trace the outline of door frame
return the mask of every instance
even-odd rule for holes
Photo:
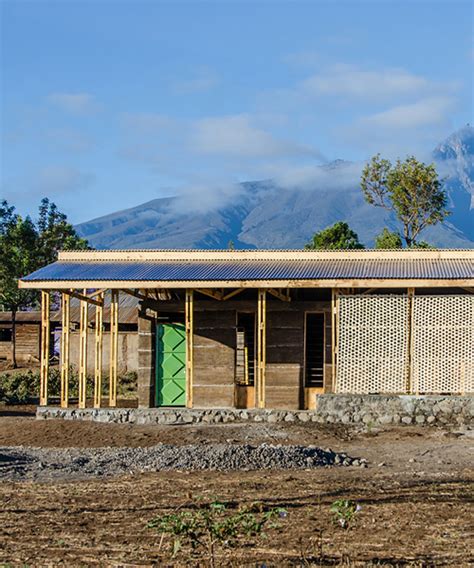
[[[304,400],[304,405],[306,409],[316,409],[316,395],[323,394],[325,391],[325,378],[326,356],[326,322],[327,312],[320,309],[318,310],[304,310],[304,331],[303,354],[303,378]],[[323,317],[323,387],[311,387],[307,386],[307,374],[306,363],[307,358],[306,354],[307,338],[307,316],[313,314],[321,314]]]
[[[185,322],[177,321],[173,321],[172,315],[166,316],[169,320],[165,321],[158,321],[158,317],[156,320],[155,329],[155,366],[154,377],[155,375],[154,403],[156,408],[186,408],[188,400],[188,374],[187,357],[186,353],[188,348],[187,343],[186,327]],[[159,334],[158,330],[160,325],[165,325],[168,324],[177,324],[182,325],[185,333],[185,385],[184,383],[185,391],[185,399],[184,404],[175,406],[163,405],[158,405],[158,348]],[[180,314],[178,311],[176,315]]]

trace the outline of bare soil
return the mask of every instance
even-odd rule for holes
[[[326,467],[309,470],[233,471],[169,471],[72,482],[66,479],[47,483],[7,482],[0,483],[0,565],[27,566],[206,566],[206,559],[184,551],[172,560],[166,541],[160,544],[160,535],[146,527],[151,518],[191,504],[199,497],[206,499],[218,498],[237,506],[259,501],[267,507],[284,507],[289,513],[277,529],[268,532],[268,538],[257,543],[245,542],[235,549],[218,552],[218,566],[331,566],[335,565],[474,566],[473,511],[473,431],[456,432],[430,428],[401,427],[380,430],[362,431],[339,426],[323,426],[316,424],[267,424],[257,423],[167,426],[147,426],[104,424],[88,422],[36,420],[30,407],[0,409],[0,445],[52,448],[127,447],[151,446],[160,443],[184,444],[197,443],[266,443],[315,445],[367,459],[369,467]],[[362,507],[349,529],[343,529],[334,522],[330,507],[336,499],[351,499]]]

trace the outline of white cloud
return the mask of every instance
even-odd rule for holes
[[[248,114],[233,115],[205,118],[194,122],[190,142],[192,150],[202,154],[223,155],[236,158],[259,158],[271,156],[296,155],[311,155],[320,160],[321,154],[317,151],[309,147],[290,141],[278,139],[267,131],[257,126]]]
[[[92,94],[86,93],[52,93],[47,96],[47,101],[52,105],[66,112],[73,114],[88,114],[97,111],[99,107]]]
[[[453,109],[455,102],[452,97],[440,96],[421,99],[415,102],[396,106],[380,112],[364,117],[358,121],[359,125],[368,127],[371,126],[379,128],[402,130],[429,126],[443,124],[445,121],[449,112]]]
[[[314,187],[320,187],[328,191],[344,190],[358,185],[359,184],[363,163],[345,162],[338,160],[337,161],[321,166],[314,164],[295,164],[278,162],[266,165],[265,172],[268,177],[274,179],[277,184],[283,188],[288,189],[298,188],[299,189],[314,189]]]
[[[418,94],[430,88],[430,83],[426,78],[411,73],[402,69],[393,69],[389,68],[376,70],[362,69],[355,66],[343,64],[338,64],[321,71],[309,77],[301,83],[299,87],[302,93],[312,96],[337,96],[371,100],[385,100],[408,95]]]
[[[179,94],[190,94],[202,92],[207,92],[219,84],[219,78],[216,72],[208,68],[204,67],[196,70],[190,78],[175,81],[172,86],[174,91]]]
[[[169,203],[169,211],[174,214],[180,214],[193,212],[193,214],[209,212],[232,204],[245,189],[240,184],[227,181],[217,181],[214,179],[202,179],[198,181],[191,182],[182,187],[176,189],[175,199]]]

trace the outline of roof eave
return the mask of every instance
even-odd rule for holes
[[[109,289],[142,289],[173,288],[179,289],[190,288],[285,288],[426,288],[450,287],[474,288],[474,279],[393,279],[389,278],[379,279],[314,279],[270,280],[241,280],[237,281],[229,280],[201,281],[197,280],[189,281],[151,281],[83,280],[79,281],[55,280],[39,281],[19,280],[19,289],[55,290],[104,288]]]

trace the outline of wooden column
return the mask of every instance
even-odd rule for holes
[[[94,384],[94,408],[101,408],[102,380],[102,357],[103,337],[103,304],[104,294],[100,293],[97,298],[102,304],[102,305],[96,305],[95,332],[95,361]]]
[[[266,360],[266,290],[260,288],[258,292],[257,329],[257,370],[256,393],[256,408],[265,408],[265,382]]]
[[[109,379],[109,407],[116,407],[117,399],[117,380],[118,358],[118,334],[119,290],[111,290],[110,315],[110,356]]]
[[[194,371],[193,362],[193,322],[194,300],[193,289],[186,289],[185,306],[185,320],[186,342],[186,405],[189,409],[193,407],[193,369]]]
[[[41,293],[41,355],[40,378],[40,406],[46,406],[48,402],[48,387],[49,365],[50,326],[50,296],[49,292],[43,291]]]
[[[87,348],[88,312],[88,302],[85,300],[80,300],[80,323],[79,346],[79,374],[78,379],[79,383],[78,387],[79,395],[78,405],[80,409],[86,408],[87,386],[87,358],[88,352]],[[84,295],[86,295],[86,291],[84,291]]]
[[[61,379],[60,403],[62,408],[68,408],[68,398],[69,394],[68,390],[69,378],[70,356],[70,298],[69,294],[62,293],[61,297],[62,319],[61,339],[60,348]]]

